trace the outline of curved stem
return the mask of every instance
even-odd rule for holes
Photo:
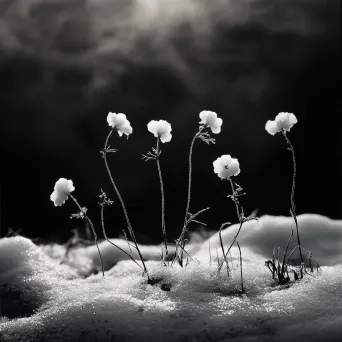
[[[242,222],[244,221],[240,222],[240,225],[237,233],[234,237],[233,241],[229,247],[225,255],[227,256],[235,242],[236,242],[238,236],[241,230],[242,226],[244,222]]]
[[[148,277],[148,272],[144,261],[138,246],[137,243],[128,215],[126,208],[120,193],[115,183],[110,170],[107,160],[106,155],[106,151],[109,139],[113,131],[113,128],[109,133],[105,142],[104,152],[103,153],[103,157],[106,169],[113,187],[118,197],[125,215],[126,220],[128,229],[131,237],[134,243],[140,258],[143,265],[144,271],[147,275]]]
[[[182,226],[186,226],[189,212],[191,198],[191,194],[192,176],[192,159],[193,149],[195,141],[202,131],[203,129],[202,127],[195,135],[192,140],[190,147],[188,163],[189,168],[188,183],[188,188],[187,203],[185,212],[184,225]]]
[[[97,235],[93,224],[89,217],[85,214],[84,213],[84,218],[86,219],[90,226],[92,230],[94,236],[94,240],[97,247],[100,259],[102,271],[103,276],[104,278],[104,270],[102,257],[98,244],[97,239]],[[81,212],[82,212],[82,208],[78,202],[75,197],[70,194],[69,195],[70,197],[74,202],[77,206],[80,211]]]
[[[192,175],[192,157],[194,145],[195,141],[206,127],[207,126],[202,126],[199,130],[194,136],[191,143],[190,148],[188,162],[189,169],[188,180],[188,188],[187,201],[185,213],[184,222],[181,234],[177,242],[176,246],[175,257],[177,254],[177,250],[179,244],[183,247],[182,252],[184,248],[184,237],[187,229],[189,212],[190,206],[191,197]],[[182,255],[181,258],[182,260]]]
[[[233,181],[232,180],[230,176],[229,179],[232,191],[232,198],[235,204],[237,214],[240,225],[237,233],[234,237],[233,241],[230,245],[225,255],[227,256],[235,242],[236,242],[238,236],[240,232],[244,222],[244,219],[240,213],[239,207],[241,207],[241,206],[235,192],[234,185]],[[241,208],[241,212],[243,212],[242,210]]]
[[[161,199],[162,205],[161,203],[162,215],[162,229],[164,240],[166,258],[168,255],[168,248],[166,231],[165,222],[165,203],[164,188],[161,170],[159,158],[159,150],[160,152],[159,145],[160,140],[158,136],[157,140],[156,153],[157,157],[156,160],[158,172],[159,180],[160,180],[161,194]]]
[[[230,275],[229,270],[229,266],[227,258],[227,256],[224,249],[222,237],[222,229],[227,225],[231,223],[229,222],[222,224],[219,230],[219,236],[221,248],[223,256],[223,261],[219,268],[219,272],[221,268],[222,267],[224,262],[226,262],[227,272],[228,279]]]
[[[293,217],[295,222],[297,235],[297,239],[301,261],[301,263],[303,263],[303,259],[299,234],[298,224],[296,214],[296,210],[294,198],[295,194],[296,178],[296,161],[294,149],[292,144],[287,136],[286,132],[284,131],[283,130],[283,135],[286,141],[289,146],[289,150],[290,150],[292,154],[293,168],[293,177],[292,181],[291,198],[291,209]]]
[[[139,268],[143,270],[143,269],[132,256],[132,255],[127,252],[123,249],[114,243],[107,237],[105,229],[104,220],[104,205],[102,205],[101,208],[101,223],[103,234],[106,240],[112,245],[117,248],[128,256]]]

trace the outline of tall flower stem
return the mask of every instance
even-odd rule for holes
[[[102,271],[103,276],[104,278],[104,270],[102,257],[98,244],[97,239],[97,235],[93,224],[91,220],[82,209],[83,209],[80,205],[75,197],[70,194],[69,195],[70,197],[74,202],[80,211],[80,213],[84,213],[83,214],[84,219],[86,219],[90,226],[92,230],[94,236],[94,240],[97,247],[100,259]]]
[[[195,142],[198,137],[202,132],[205,127],[206,126],[202,126],[196,134],[192,140],[190,147],[188,162],[189,169],[188,180],[188,188],[187,201],[184,220],[183,230],[186,229],[188,218],[190,206],[191,196],[192,176],[192,157],[194,145]],[[184,235],[185,231],[184,234],[182,231],[183,235]]]
[[[168,255],[168,247],[166,231],[165,222],[165,201],[164,188],[163,181],[160,164],[159,158],[160,152],[160,145],[159,147],[160,142],[160,138],[158,136],[157,140],[156,151],[156,161],[160,183],[161,193],[161,201],[162,219],[162,223],[161,221],[162,227],[162,231],[164,240],[165,250],[165,257],[169,256]]]
[[[138,253],[143,266],[144,271],[147,275],[149,277],[147,269],[144,261],[137,243],[133,229],[130,222],[126,208],[120,193],[115,183],[110,170],[107,160],[106,153],[107,155],[108,146],[108,142],[111,135],[113,131],[113,128],[109,133],[106,139],[104,148],[103,153],[103,157],[106,169],[113,187],[118,197],[124,212],[125,217],[130,235],[135,245],[135,247]]]
[[[291,213],[293,217],[295,222],[297,235],[297,239],[301,261],[302,264],[303,262],[302,250],[301,246],[299,232],[297,219],[296,214],[296,210],[294,198],[295,194],[296,178],[296,161],[295,154],[293,146],[288,137],[285,131],[282,131],[283,135],[289,147],[288,148],[291,152],[292,153],[293,167],[293,177],[292,181],[291,198]]]
[[[187,230],[187,226],[189,222],[188,218],[189,214],[190,205],[191,197],[192,175],[192,156],[193,152],[194,144],[197,138],[201,135],[202,131],[207,127],[205,126],[201,126],[199,130],[194,136],[191,143],[190,148],[188,162],[189,169],[188,180],[188,186],[187,201],[185,213],[184,222],[181,234],[177,242],[176,248],[175,255],[177,255],[177,251],[178,245],[182,246],[182,254],[183,256],[183,250],[185,246],[184,241],[185,234]],[[181,257],[182,260],[182,256]]]

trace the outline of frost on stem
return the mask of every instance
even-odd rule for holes
[[[151,148],[153,149],[146,154],[141,156],[144,161],[155,160],[157,165],[158,175],[160,183],[161,193],[161,206],[162,216],[161,221],[162,231],[164,242],[165,253],[162,251],[162,259],[164,263],[168,256],[168,247],[166,231],[165,220],[165,197],[163,180],[162,175],[159,158],[161,154],[160,141],[163,143],[170,142],[172,137],[171,133],[172,129],[171,124],[164,120],[157,121],[153,120],[148,123],[147,127],[150,132],[156,137],[156,148]]]
[[[197,139],[201,140],[207,144],[215,144],[215,139],[210,136],[210,129],[213,134],[217,134],[221,132],[221,128],[223,121],[221,118],[218,118],[216,112],[205,110],[201,112],[200,111],[199,116],[201,120],[199,123],[199,129],[193,138],[190,146],[189,157],[189,167],[188,186],[188,190],[187,201],[184,220],[182,231],[180,237],[176,241],[176,247],[175,254],[173,262],[178,259],[180,265],[183,266],[183,253],[185,246],[185,240],[184,240],[188,225],[193,222],[205,225],[201,222],[194,219],[200,214],[210,208],[206,208],[197,212],[198,213],[192,214],[189,212],[190,208],[191,195],[192,177],[192,156],[193,152],[194,144]],[[181,246],[181,251],[178,256],[178,250]]]
[[[116,129],[120,137],[124,134],[128,137],[133,131],[132,127],[124,114],[109,113],[107,117],[107,121],[111,129],[105,141],[104,149],[101,152],[105,165],[106,169],[112,185],[118,197],[124,213],[127,224],[127,228],[134,243],[140,259],[142,263],[144,271],[147,275],[148,279],[149,277],[148,272],[143,258],[137,243],[133,229],[131,225],[125,205],[121,195],[115,183],[107,161],[107,153],[112,152],[116,152],[116,150],[109,147],[108,143],[111,136],[115,128]]]

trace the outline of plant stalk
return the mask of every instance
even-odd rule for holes
[[[292,181],[291,198],[291,211],[295,222],[297,235],[297,239],[301,261],[301,264],[303,264],[304,260],[302,255],[302,251],[299,233],[298,224],[296,214],[296,210],[294,198],[295,194],[296,178],[296,161],[295,154],[293,146],[288,137],[285,131],[283,131],[283,135],[286,141],[289,146],[289,150],[290,150],[292,154],[293,166],[293,177]]]
[[[91,220],[86,213],[85,215],[84,213],[84,218],[86,219],[90,226],[92,230],[94,236],[94,240],[97,247],[100,259],[102,271],[103,276],[104,278],[104,270],[102,257],[98,244],[97,239],[97,235],[93,224]],[[76,199],[73,195],[69,194],[70,197],[74,202],[80,211],[81,212],[82,212],[82,208]]]
[[[164,261],[166,256],[167,259],[168,253],[168,247],[166,231],[165,222],[165,202],[164,187],[161,170],[159,158],[160,147],[159,146],[160,142],[160,138],[158,136],[157,140],[156,153],[157,156],[156,160],[158,172],[159,179],[160,181],[161,195],[162,223],[162,229],[164,241],[165,249],[165,254]]]
[[[115,183],[113,178],[109,167],[108,164],[106,156],[106,152],[109,139],[113,131],[113,128],[109,133],[106,139],[103,153],[103,157],[104,161],[110,180],[115,191],[118,197],[125,215],[126,220],[128,229],[131,237],[134,243],[138,253],[141,261],[143,265],[144,272],[148,275],[148,272],[144,261],[137,243],[133,229],[130,222],[126,208],[120,193]]]

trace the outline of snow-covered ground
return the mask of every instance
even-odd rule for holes
[[[241,296],[236,295],[236,288],[240,288],[240,271],[237,247],[232,248],[232,276],[228,280],[224,267],[218,275],[216,248],[221,259],[222,255],[217,234],[202,242],[188,245],[187,250],[194,260],[182,268],[176,264],[172,267],[162,267],[159,256],[160,246],[141,246],[142,254],[148,260],[146,264],[151,277],[159,281],[150,286],[138,267],[123,254],[105,241],[100,244],[106,270],[104,279],[101,272],[94,274],[94,269],[99,269],[99,259],[95,246],[76,248],[70,251],[68,258],[64,257],[66,247],[59,245],[38,246],[22,236],[0,239],[0,289],[2,312],[0,323],[0,341],[231,341],[342,341],[342,222],[317,215],[307,214],[299,216],[299,224],[303,246],[312,252],[322,269],[287,287],[275,287],[270,273],[264,262],[272,257],[272,248],[276,246],[285,247],[293,222],[292,218],[264,216],[258,221],[250,221],[244,225],[239,240],[242,249],[244,285],[248,293]],[[226,244],[230,243],[238,227],[234,224],[221,234]],[[123,248],[127,248],[125,241],[115,240]],[[294,234],[293,247],[297,238]]]

